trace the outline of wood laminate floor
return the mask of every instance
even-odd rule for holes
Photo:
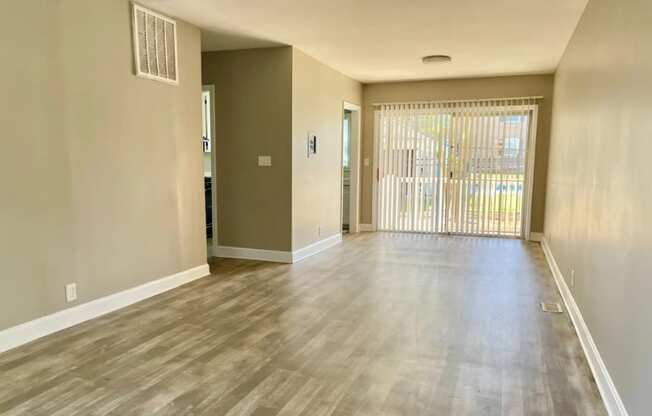
[[[0,355],[0,415],[208,415],[251,416],[504,415],[605,415],[600,397],[567,314],[545,314],[539,309],[541,300],[561,301],[539,244],[502,239],[369,233],[347,237],[342,244],[294,265],[222,259],[213,259],[211,276]]]

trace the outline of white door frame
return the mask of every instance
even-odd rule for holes
[[[212,246],[207,254],[209,258],[217,252],[218,242],[217,200],[217,181],[216,164],[215,119],[215,85],[202,85],[202,92],[209,92],[210,97],[211,127],[210,131],[211,137],[211,200],[211,208],[213,237],[212,238]]]
[[[535,162],[536,144],[538,113],[538,104],[526,106],[531,110],[531,121],[529,126],[525,175],[525,192],[523,196],[523,204],[521,238],[527,241],[531,240],[531,216],[533,193],[533,182]],[[373,230],[377,230],[377,205],[378,161],[378,142],[377,131],[379,126],[380,110],[374,110],[373,145],[372,197],[372,226]]]
[[[343,188],[344,180],[342,171],[343,163],[343,125],[344,111],[347,110],[351,112],[350,149],[350,184],[349,207],[349,233],[355,233],[359,232],[360,171],[360,149],[361,127],[361,106],[345,101],[344,100],[341,112],[341,119],[340,125],[342,129],[341,135],[342,145],[340,155],[340,231],[343,226]]]

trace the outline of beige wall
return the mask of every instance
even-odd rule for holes
[[[47,1],[24,0],[0,2],[0,63],[0,142],[0,190],[0,330],[74,305],[64,301],[64,284],[76,282],[81,303],[206,263],[202,181],[202,158],[199,142],[201,132],[200,31],[182,22],[178,27],[180,85],[176,87],[140,78],[133,75],[130,6],[128,0],[69,0]]]
[[[215,86],[215,142],[217,193],[217,234],[220,245],[260,249],[291,251],[292,121],[292,74],[292,49],[287,47],[217,52],[202,53],[202,84]],[[261,167],[257,165],[258,155],[271,155],[272,167]]]
[[[341,201],[342,191],[341,183],[343,107],[344,101],[359,105],[361,101],[361,84],[332,69],[293,47],[292,106],[293,145],[292,200],[292,226],[293,250],[299,249],[340,232]],[[309,130],[318,136],[318,153],[307,158],[307,137]]]
[[[571,289],[600,353],[631,416],[649,415],[652,408],[652,398],[649,393],[652,382],[652,333],[650,329],[652,281],[652,163],[652,121],[649,101],[652,94],[652,50],[650,46],[652,2],[632,0],[621,1],[591,0],[559,66],[556,78],[546,212],[545,233],[561,271],[569,284],[570,270],[575,269],[575,286]]]
[[[535,165],[531,232],[542,232],[543,224],[550,126],[553,86],[553,75],[535,75],[533,76],[521,76],[405,82],[365,84],[363,88],[363,135],[362,158],[369,158],[369,166],[362,168],[361,205],[361,223],[371,224],[372,220],[373,158],[373,103],[436,100],[447,100],[481,98],[495,98],[521,96],[541,96],[545,98],[540,102]]]

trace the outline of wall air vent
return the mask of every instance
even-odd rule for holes
[[[178,81],[177,43],[176,22],[169,18],[133,3],[133,27],[134,57],[136,76],[156,80],[177,85]]]

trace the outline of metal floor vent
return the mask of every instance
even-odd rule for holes
[[[544,312],[551,313],[563,313],[563,311],[562,307],[560,303],[552,302],[541,302],[541,307]]]

